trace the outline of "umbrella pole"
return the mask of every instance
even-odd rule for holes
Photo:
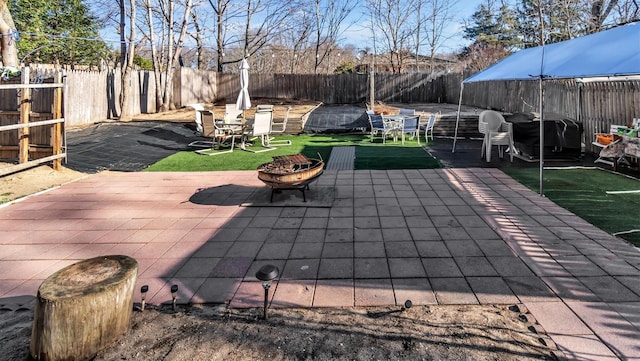
[[[246,123],[245,109],[243,109],[242,112],[242,119],[241,124],[242,122],[241,129],[241,146],[242,150],[245,150],[247,144],[246,143],[248,140],[247,134]]]

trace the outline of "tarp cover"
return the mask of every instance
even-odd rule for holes
[[[579,78],[636,75],[640,74],[640,21],[608,30],[561,42],[522,50],[508,57],[488,68],[464,80],[463,83],[496,80],[515,80],[539,78],[541,74],[546,78]]]
[[[581,123],[560,114],[548,113],[544,113],[544,121],[545,157],[559,158],[576,157],[580,157],[583,128]],[[516,113],[516,114],[505,116],[505,119],[513,124],[513,137],[515,146],[521,154],[533,159],[539,157],[540,131],[540,119],[538,113]]]

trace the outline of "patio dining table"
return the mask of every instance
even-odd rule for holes
[[[389,128],[389,131],[393,133],[393,139],[396,143],[398,139],[398,134],[403,131],[404,125],[404,121],[407,116],[405,115],[396,114],[392,115],[383,115],[383,121],[385,124],[385,128]]]
[[[240,135],[244,132],[245,124],[241,122],[229,122],[222,120],[216,120],[216,128],[228,135]]]
[[[231,140],[231,148],[224,152],[232,152],[234,148],[236,138],[239,138],[244,145],[245,131],[245,124],[238,122],[229,122],[222,120],[215,120],[214,123],[216,130],[216,135],[213,140],[214,140],[212,149],[221,149],[223,144],[229,140]],[[204,151],[197,151],[205,154],[211,154],[209,149]]]

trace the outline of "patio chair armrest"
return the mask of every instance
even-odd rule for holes
[[[513,124],[509,122],[504,122],[503,124],[502,122],[500,129],[501,131],[506,132],[512,133],[513,131]]]
[[[479,133],[486,135],[487,131],[487,123],[485,122],[479,121],[478,126]]]

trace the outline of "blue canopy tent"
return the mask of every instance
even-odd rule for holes
[[[518,52],[474,75],[463,80],[461,87],[458,111],[452,152],[455,152],[464,83],[498,80],[538,80],[540,84],[540,118],[543,114],[542,87],[543,80],[552,79],[574,79],[585,82],[640,79],[640,22],[635,22],[604,31],[557,43],[525,49]],[[541,150],[540,159],[540,193],[542,194],[543,154]],[[542,151],[544,142],[541,129],[540,147]],[[540,126],[543,127],[543,119],[540,119]]]

